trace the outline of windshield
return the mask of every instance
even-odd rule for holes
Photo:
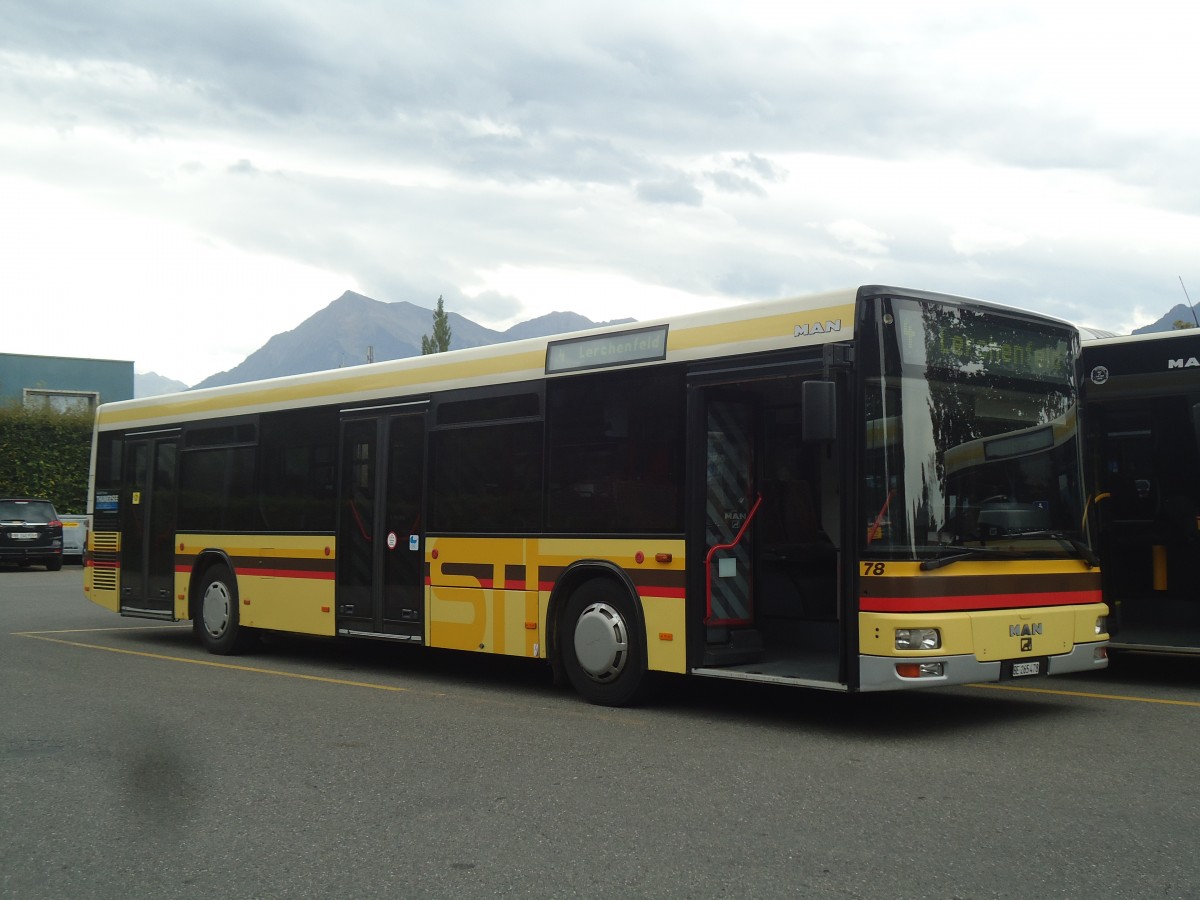
[[[865,344],[865,484],[860,535],[870,556],[926,560],[952,551],[950,547],[1015,548],[1023,554],[1060,556],[1070,552],[1070,541],[1080,539],[1081,491],[1079,448],[1076,432],[1078,338],[1067,327],[1020,318],[995,309],[904,298],[880,298],[874,310],[875,345]]]
[[[52,503],[47,501],[31,500],[0,500],[0,521],[6,521],[36,523],[48,523],[57,518]]]

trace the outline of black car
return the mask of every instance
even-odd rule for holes
[[[63,527],[53,504],[48,500],[27,498],[0,499],[0,564],[16,564],[20,565],[41,564],[51,571],[59,570],[63,562]]]

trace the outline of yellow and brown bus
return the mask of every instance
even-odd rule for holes
[[[1074,327],[1043,316],[961,298],[879,285],[332,371],[103,405],[97,413],[91,491],[93,523],[84,587],[89,599],[122,615],[192,622],[199,641],[213,653],[237,653],[264,631],[383,640],[546,661],[592,702],[621,705],[637,698],[651,673],[676,673],[857,692],[1029,677],[1105,667],[1107,632],[1099,575],[1081,530],[1083,494],[1077,424],[1079,337]]]

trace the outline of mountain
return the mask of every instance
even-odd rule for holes
[[[366,363],[369,348],[374,362],[421,355],[421,338],[432,332],[432,310],[407,302],[385,303],[348,290],[340,297],[290,331],[277,334],[233,369],[210,376],[193,387],[201,388],[318,371]],[[533,337],[539,337],[599,326],[620,324],[634,320],[627,319],[596,323],[579,314],[568,312],[555,312],[515,325],[503,332],[488,329],[454,312],[447,312],[451,333],[451,349],[462,349]]]
[[[1132,335],[1163,332],[1174,330],[1174,322],[1182,321],[1195,327],[1197,323],[1197,318],[1200,314],[1200,302],[1193,307],[1189,308],[1186,304],[1178,304],[1160,319],[1149,325],[1134,329]]]
[[[187,390],[188,386],[182,382],[151,372],[146,373],[135,373],[134,380],[134,398],[150,397]]]

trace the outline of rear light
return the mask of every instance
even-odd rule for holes
[[[55,519],[47,523],[49,527],[60,527],[61,529],[63,523],[59,520]]]

